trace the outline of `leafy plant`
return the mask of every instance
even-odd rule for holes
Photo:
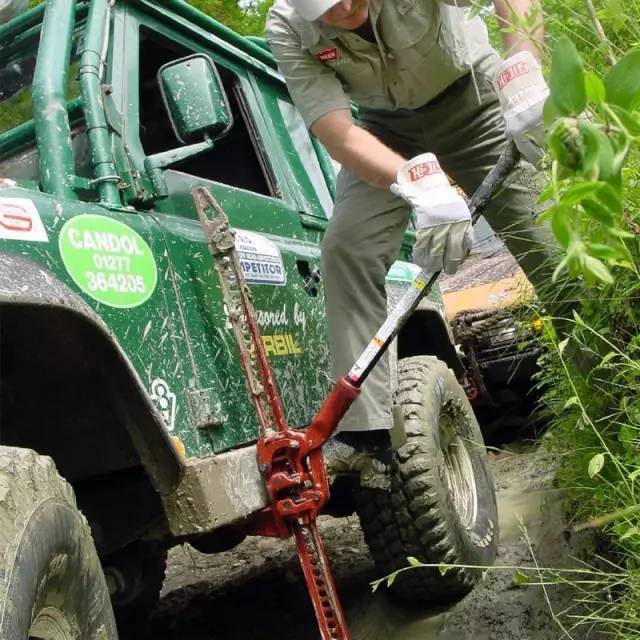
[[[551,205],[542,217],[550,220],[554,235],[567,253],[556,270],[555,278],[565,268],[573,278],[581,274],[588,286],[614,283],[610,267],[621,267],[636,271],[629,244],[637,244],[637,238],[623,208],[624,188],[623,171],[640,138],[640,113],[636,110],[640,104],[640,51],[631,51],[601,78],[595,73],[585,71],[582,58],[572,41],[564,35],[554,48],[549,82],[551,93],[545,116],[550,129],[548,139],[552,159],[551,186],[541,196],[542,202],[551,200]]]

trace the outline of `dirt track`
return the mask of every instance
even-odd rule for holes
[[[172,550],[161,602],[154,615],[151,637],[160,640],[315,640],[318,636],[312,612],[291,543],[264,539],[249,539],[233,551],[209,556],[201,554],[186,546]],[[516,587],[513,582],[513,571],[491,571],[472,594],[448,612],[406,610],[391,603],[384,591],[372,595],[368,582],[378,577],[355,516],[347,519],[323,518],[323,533],[349,623],[353,640],[485,640],[549,640],[562,637],[553,620],[540,587]],[[532,565],[532,556],[521,534],[519,519],[525,524],[538,562],[547,566],[566,566],[577,542],[569,537],[561,520],[560,496],[550,486],[551,474],[548,463],[535,454],[502,453],[492,457],[492,467],[499,494],[502,541],[497,565]],[[568,594],[551,588],[548,596],[556,609],[566,605]]]

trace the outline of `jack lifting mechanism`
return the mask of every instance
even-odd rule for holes
[[[251,535],[284,538],[294,535],[298,554],[321,634],[322,640],[349,640],[350,636],[317,525],[317,516],[330,497],[322,447],[334,432],[339,422],[358,395],[364,381],[423,297],[429,293],[440,273],[418,273],[397,305],[347,375],[337,381],[308,427],[295,430],[287,425],[281,400],[261,338],[250,295],[236,252],[234,234],[220,205],[204,186],[193,188],[193,196],[209,249],[219,276],[224,301],[238,346],[241,363],[249,394],[257,414],[261,430],[257,445],[257,456],[271,504],[253,516],[248,528]],[[473,196],[469,204],[473,221],[477,220],[519,158],[515,145],[510,144]]]

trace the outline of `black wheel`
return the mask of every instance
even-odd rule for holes
[[[118,637],[106,583],[87,522],[77,508],[73,490],[58,474],[53,461],[30,450],[5,447],[0,447],[0,565],[0,638],[39,640],[114,640]]]
[[[358,510],[365,537],[381,575],[386,575],[408,565],[407,557],[412,556],[427,564],[447,564],[491,566],[495,559],[498,542],[498,524],[496,498],[481,432],[465,393],[453,374],[444,363],[432,357],[420,356],[405,359],[399,362],[396,404],[403,416],[407,440],[394,456],[390,491],[360,489],[357,496]],[[451,604],[459,600],[473,588],[482,574],[482,569],[466,568],[449,569],[444,575],[436,568],[417,568],[399,574],[391,588],[395,595],[407,602]]]
[[[167,549],[154,542],[138,541],[131,544],[119,552],[103,559],[103,566],[121,639],[136,635],[146,629],[149,617],[158,602],[165,575],[167,559]]]

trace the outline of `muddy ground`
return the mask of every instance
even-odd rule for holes
[[[158,640],[318,640],[314,619],[291,542],[265,539],[249,539],[233,551],[207,556],[197,552],[187,545],[173,549],[160,604],[154,614],[150,637]],[[353,640],[467,640],[548,640],[564,637],[553,619],[546,597],[557,612],[569,606],[572,594],[556,587],[549,587],[547,597],[541,588],[515,586],[513,570],[497,570],[489,572],[474,592],[449,611],[408,610],[392,603],[385,592],[372,593],[368,583],[379,577],[364,542],[356,516],[344,519],[322,518],[322,529],[349,624]],[[530,450],[525,452],[503,452],[491,455],[491,465],[499,494],[501,531],[501,544],[497,565],[533,565],[532,549],[541,566],[568,566],[578,551],[578,542],[562,522],[561,495],[551,487],[552,467],[548,457]],[[522,535],[523,525],[531,542],[531,548]],[[573,639],[588,637],[583,634],[572,633]]]

